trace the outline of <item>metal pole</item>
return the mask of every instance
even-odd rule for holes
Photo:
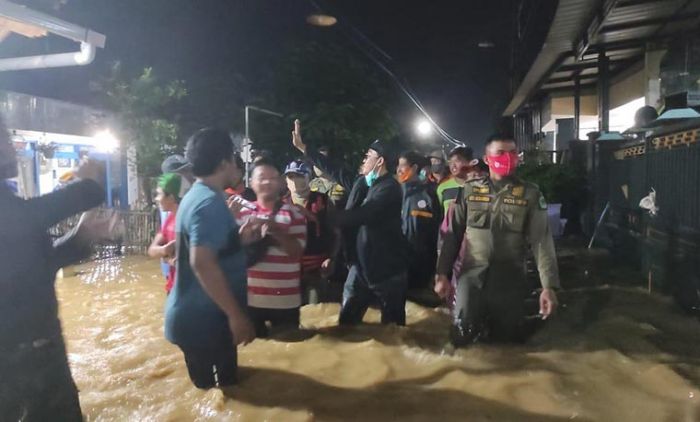
[[[246,152],[245,167],[245,186],[249,188],[249,176],[250,166],[249,162],[251,157],[249,153],[250,149],[250,144],[251,142],[249,136],[249,110],[250,106],[245,106],[245,128],[244,151]]]
[[[609,75],[609,62],[604,48],[599,51],[598,64],[598,108],[599,132],[605,132],[609,131],[609,115],[610,107],[609,90],[610,86]]]
[[[106,192],[107,208],[112,208],[112,202],[113,198],[112,198],[111,173],[111,158],[109,154],[106,154],[105,167],[105,186]]]
[[[246,152],[245,169],[245,184],[247,188],[249,185],[250,167],[249,162],[250,156],[250,152],[252,149],[252,141],[250,138],[250,110],[256,111],[261,113],[275,116],[281,118],[285,116],[280,113],[265,109],[249,105],[245,105],[245,138],[244,142],[245,144],[244,148]]]
[[[580,116],[581,112],[580,101],[581,97],[580,86],[580,77],[577,73],[574,78],[574,131],[574,135],[575,139],[579,140],[580,126]]]

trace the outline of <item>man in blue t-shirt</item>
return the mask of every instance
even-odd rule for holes
[[[254,222],[238,227],[224,200],[223,189],[237,184],[242,176],[242,170],[236,164],[232,142],[227,133],[216,129],[202,129],[194,134],[187,143],[186,156],[197,180],[181,202],[176,221],[177,253],[177,272],[175,285],[167,299],[165,310],[165,337],[182,349],[191,381],[199,388],[209,388],[234,384],[236,380],[237,360],[237,345],[246,344],[254,339],[255,333],[246,311],[247,294],[246,259],[241,243],[252,241],[260,237],[260,225]]]

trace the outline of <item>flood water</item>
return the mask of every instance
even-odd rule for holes
[[[306,340],[257,340],[239,350],[240,384],[225,393],[217,389],[202,391],[191,386],[180,351],[162,338],[164,286],[157,262],[139,258],[104,260],[77,268],[80,273],[57,281],[61,313],[74,378],[78,386],[84,415],[88,421],[126,420],[143,421],[215,420],[248,421],[424,420],[525,421],[700,421],[700,322],[681,314],[666,300],[632,288],[590,287],[567,292],[563,311],[525,346],[478,346],[456,352],[447,346],[447,318],[442,312],[407,304],[408,327],[380,327],[378,311],[369,310],[366,326],[343,330],[336,326],[338,304],[311,305],[302,309],[302,325],[311,332]]]

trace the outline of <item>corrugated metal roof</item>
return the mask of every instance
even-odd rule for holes
[[[540,82],[542,76],[549,72],[559,59],[562,54],[571,51],[576,40],[589,20],[596,2],[588,0],[560,0],[554,19],[543,46],[534,63],[526,75],[508,106],[502,115],[513,115],[517,110],[527,99]]]
[[[573,78],[576,73],[586,77],[586,84],[593,84],[597,75],[598,48],[604,48],[609,61],[611,75],[620,72],[642,59],[644,54],[644,44],[650,40],[669,37],[697,29],[700,24],[700,0],[617,0],[606,0],[599,2],[591,0],[561,0],[549,32],[541,51],[504,112],[503,116],[512,115],[539,89],[573,89],[574,83]],[[590,38],[587,43],[591,51],[583,54],[582,60],[576,60],[578,44],[585,34]],[[572,80],[563,81],[567,77]]]

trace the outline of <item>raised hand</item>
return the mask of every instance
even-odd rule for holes
[[[294,120],[294,128],[292,132],[292,142],[293,146],[303,153],[305,153],[306,149],[306,145],[304,143],[302,139],[301,132],[301,124],[299,119]]]
[[[103,164],[97,161],[90,159],[86,159],[80,163],[79,168],[75,171],[75,175],[79,178],[85,180],[89,179],[94,181],[103,186],[104,180],[105,169]]]

